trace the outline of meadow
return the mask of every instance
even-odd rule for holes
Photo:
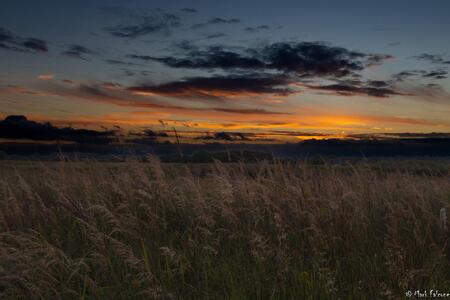
[[[146,162],[103,163],[94,161],[72,162],[0,162],[0,299],[403,299],[407,290],[438,290],[450,293],[450,257],[449,234],[446,216],[450,214],[450,168],[448,164],[409,161],[404,163],[392,161],[385,162],[323,163],[264,161],[254,163],[162,164],[153,156]]]

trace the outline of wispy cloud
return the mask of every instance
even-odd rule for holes
[[[47,41],[41,39],[33,38],[27,37],[29,38],[24,38],[13,34],[7,30],[0,27],[0,49],[8,50],[13,51],[20,52],[37,53],[48,52]]]
[[[448,74],[448,71],[444,70],[435,70],[423,74],[422,77],[433,79],[446,79]]]
[[[223,24],[237,24],[241,22],[241,20],[237,18],[229,18],[229,19],[217,17],[215,18],[213,18],[205,22],[201,23],[197,23],[192,25],[191,28],[196,29],[201,28],[212,25]]]
[[[410,96],[414,94],[397,91],[393,88],[385,87],[374,86],[369,84],[367,85],[354,85],[342,83],[340,84],[320,85],[316,86],[312,85],[306,85],[308,89],[326,91],[335,94],[335,95],[346,96],[362,95],[381,98],[386,98],[393,95]]]
[[[179,16],[174,14],[168,13],[155,12],[151,15],[149,15],[137,18],[137,20],[133,20],[131,24],[121,24],[114,26],[104,28],[109,33],[114,36],[124,38],[136,38],[142,36],[154,34],[170,34],[172,29],[181,26],[181,20]]]
[[[138,64],[133,63],[121,60],[115,59],[106,59],[105,62],[112,65],[125,66],[137,66]]]
[[[272,27],[268,25],[258,25],[260,26],[250,27],[246,27],[244,30],[247,32],[254,33],[258,32],[265,31],[272,29]]]
[[[185,99],[198,99],[221,100],[229,98],[242,97],[244,96],[249,97],[265,95],[281,95],[285,96],[297,92],[287,87],[289,79],[284,76],[271,75],[267,74],[262,75],[258,74],[247,74],[245,75],[213,76],[214,77],[197,77],[187,78],[183,80],[170,82],[158,85],[143,85],[130,87],[128,90],[135,93],[145,95],[154,95],[167,96]]]
[[[212,39],[219,38],[227,36],[227,34],[219,32],[215,33],[212,33],[204,35],[204,38],[207,39]]]
[[[197,9],[191,8],[184,8],[180,10],[186,13],[197,13],[198,11]]]
[[[443,55],[439,54],[435,54],[423,53],[421,54],[413,57],[419,60],[425,61],[433,64],[437,64],[450,65],[450,60],[446,59]]]
[[[84,56],[88,55],[92,55],[97,53],[96,52],[83,46],[74,44],[72,45],[71,45],[65,50],[60,54],[70,57],[85,60],[89,60]]]
[[[195,81],[186,83],[185,87],[180,86],[178,91],[168,92],[170,85],[174,86],[178,84],[171,83],[163,86],[137,86],[128,88],[119,83],[109,82],[94,84],[77,84],[72,81],[68,82],[63,85],[52,82],[47,82],[34,91],[29,91],[22,88],[9,88],[4,90],[5,93],[44,93],[47,95],[59,96],[70,99],[73,98],[106,104],[114,105],[119,107],[130,108],[153,109],[164,112],[174,112],[186,114],[197,113],[203,114],[220,113],[234,115],[287,115],[290,113],[269,110],[262,108],[242,108],[236,103],[226,103],[222,101],[231,96],[242,95],[239,93],[263,93],[265,89],[248,91],[252,88],[229,87],[219,88],[220,82],[227,81],[218,79],[218,83],[200,83]],[[187,99],[188,98],[194,101],[203,101],[206,99],[218,100],[211,102],[212,106],[204,107],[194,107],[187,105],[182,105],[168,104],[163,100],[157,97],[164,96]],[[194,94],[204,93],[202,99],[194,98]],[[202,86],[205,90],[201,91]],[[0,87],[0,94],[2,90]]]

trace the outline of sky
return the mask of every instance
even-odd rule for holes
[[[101,0],[56,1],[2,0],[0,15],[0,117],[23,115],[32,120],[77,128],[119,128],[124,131],[177,129],[181,132],[245,132],[281,138],[321,135],[339,135],[365,133],[409,133],[450,132],[450,82],[448,75],[450,64],[450,41],[448,37],[450,2],[445,0],[421,1],[187,1]]]

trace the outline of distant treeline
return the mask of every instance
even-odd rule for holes
[[[89,144],[59,144],[19,143],[0,143],[0,159],[23,158],[31,159],[35,157],[42,160],[42,157],[57,158],[60,154],[84,157],[93,157],[104,160],[108,160],[132,156],[144,158],[149,155],[156,155],[164,162],[210,162],[216,160],[227,162],[244,161],[253,161],[275,157],[291,159],[302,159],[314,156],[338,157],[450,157],[450,139],[444,138],[416,138],[414,139],[362,140],[340,140],[336,139],[322,140],[309,140],[297,143],[287,144],[225,144],[221,143],[201,144],[135,144],[131,145]]]

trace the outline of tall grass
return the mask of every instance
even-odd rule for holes
[[[449,211],[450,197],[450,177],[447,173],[396,168],[392,163],[389,168],[375,168],[369,164],[315,166],[304,163],[261,162],[256,164],[163,165],[153,158],[148,163],[132,162],[111,164],[92,162],[24,163],[16,166],[4,164],[0,170],[0,299],[318,299],[398,299],[409,289],[435,289],[450,292],[449,234],[442,222],[442,209]]]

